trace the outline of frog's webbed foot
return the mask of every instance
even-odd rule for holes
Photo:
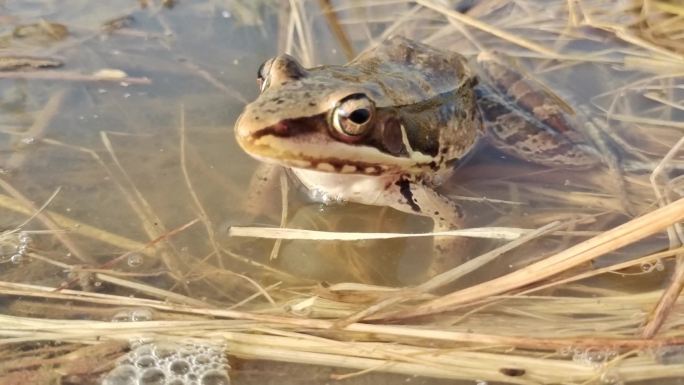
[[[537,80],[527,74],[510,58],[498,53],[484,52],[477,56],[476,68],[480,82],[477,87],[477,102],[484,121],[490,143],[499,150],[521,159],[547,166],[569,168],[589,168],[601,163],[597,152],[583,133],[575,119],[573,109],[564,101]]]
[[[391,207],[403,212],[429,217],[434,221],[433,232],[458,229],[462,227],[463,214],[459,205],[426,185],[402,179],[390,188]],[[431,277],[459,264],[464,261],[463,251],[464,239],[459,237],[452,237],[438,236],[434,238],[432,261],[426,275]]]

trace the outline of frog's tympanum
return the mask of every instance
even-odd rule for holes
[[[305,68],[291,56],[281,55],[267,61],[258,69],[259,97],[247,106],[235,126],[236,139],[244,150],[257,159],[287,167],[314,196],[371,205],[388,206],[401,211],[433,218],[435,231],[460,228],[463,215],[458,205],[434,190],[471,151],[479,140],[485,139],[502,151],[523,159],[549,166],[589,167],[599,161],[567,118],[572,112],[563,102],[538,84],[512,70],[500,56],[486,53],[471,62],[458,53],[441,50],[401,37],[393,37],[366,51],[346,65]],[[452,265],[444,259],[456,260],[447,240],[437,236],[435,243],[435,266]]]

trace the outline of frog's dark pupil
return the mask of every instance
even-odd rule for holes
[[[354,111],[349,115],[349,120],[356,124],[362,124],[367,122],[370,116],[370,111],[367,109],[358,109]]]

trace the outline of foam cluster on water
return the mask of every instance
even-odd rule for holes
[[[196,343],[173,342],[165,341],[163,342],[151,342],[138,345],[118,362],[115,368],[105,375],[101,383],[103,385],[230,385],[229,371],[230,367],[224,352],[224,347],[220,346]]]

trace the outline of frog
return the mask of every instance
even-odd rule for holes
[[[437,189],[485,142],[509,155],[549,167],[590,168],[600,163],[599,156],[572,119],[572,108],[541,84],[517,71],[506,56],[492,52],[484,52],[472,58],[396,35],[359,54],[355,59],[344,65],[324,65],[306,68],[290,55],[282,54],[265,61],[256,72],[260,95],[246,106],[234,125],[236,142],[248,154],[260,161],[284,167],[314,197],[320,200],[389,207],[407,213],[432,219],[434,232],[439,232],[463,228],[465,214],[460,206]],[[435,236],[428,275],[432,277],[459,262],[459,246],[454,237]]]

